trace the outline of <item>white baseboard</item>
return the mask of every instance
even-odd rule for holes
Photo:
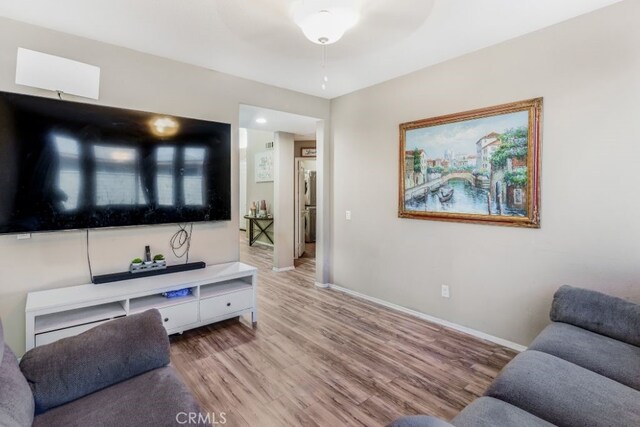
[[[527,349],[527,347],[498,337],[493,336],[477,330],[460,325],[414,310],[392,303],[351,290],[334,284],[329,284],[330,288],[377,304],[421,319],[425,320],[456,330],[481,339],[486,340],[517,351],[521,352]]]
[[[295,270],[295,266],[289,266],[287,267],[280,268],[272,267],[273,271],[278,272],[284,272],[288,271]]]
[[[333,286],[329,283],[326,283],[314,282],[315,286],[319,288],[330,288]]]

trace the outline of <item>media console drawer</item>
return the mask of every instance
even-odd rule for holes
[[[235,312],[247,309],[253,307],[253,288],[244,290],[233,292],[200,300],[200,313],[201,321],[211,319]]]
[[[82,325],[60,329],[35,335],[35,345],[39,346],[51,343],[63,338],[71,337],[92,329],[92,328],[109,321],[109,319],[107,320],[99,321]]]
[[[168,331],[174,330],[198,322],[198,301],[193,301],[191,302],[183,303],[167,307],[159,308],[165,329]]]

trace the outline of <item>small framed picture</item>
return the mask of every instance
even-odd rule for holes
[[[316,148],[302,148],[301,151],[301,157],[316,157],[317,152]]]

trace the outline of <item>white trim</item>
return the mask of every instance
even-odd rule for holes
[[[288,271],[295,270],[295,266],[290,266],[281,268],[273,267],[273,271],[278,272],[284,272]]]
[[[329,284],[331,283],[326,283],[314,282],[315,286],[319,288],[322,288],[327,289],[333,287],[334,285]]]
[[[391,309],[428,321],[465,333],[484,340],[490,341],[503,346],[520,352],[525,351],[527,347],[504,339],[487,334],[465,326],[460,325],[411,309],[370,296],[333,284],[329,284],[330,288],[350,295],[362,299],[366,300]]]

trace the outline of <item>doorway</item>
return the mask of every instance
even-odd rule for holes
[[[316,141],[318,135],[324,136],[324,122],[319,119],[257,107],[240,105],[240,173],[240,192],[243,196],[239,202],[241,237],[241,261],[251,263],[249,259],[243,259],[243,254],[249,255],[261,253],[259,259],[265,261],[267,253],[272,260],[272,270],[279,272],[289,271],[303,266],[308,271],[311,264],[316,277],[316,242],[321,239],[323,228],[316,226],[321,218],[319,214],[322,204],[322,192]],[[256,198],[255,188],[265,190]],[[260,204],[264,199],[265,205]]]
[[[297,174],[295,193],[295,219],[296,259],[303,258],[315,258],[316,229],[317,209],[317,170],[315,157],[296,157],[295,161]],[[315,141],[300,141],[305,147],[312,144],[315,151]]]

